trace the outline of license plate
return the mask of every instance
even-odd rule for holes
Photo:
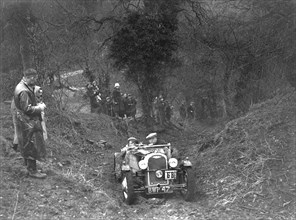
[[[174,171],[165,171],[165,179],[168,180],[172,179],[176,179],[177,174],[176,170]]]
[[[170,192],[170,188],[171,190],[170,186],[158,186],[160,187],[156,186],[152,186],[154,187],[148,187],[148,193],[166,193]]]

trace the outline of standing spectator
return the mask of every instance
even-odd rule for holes
[[[113,107],[111,98],[108,96],[106,98],[106,103],[107,115],[112,116],[110,117],[114,117]]]
[[[136,112],[136,108],[137,102],[135,98],[130,94],[128,94],[127,102],[126,113],[127,117],[133,117],[131,118],[135,119]]]
[[[90,81],[89,82],[86,86],[87,92],[87,94],[90,99],[91,112],[94,113],[98,113],[100,105],[99,104],[101,100],[100,95],[100,91],[96,81],[94,77],[90,77]]]
[[[169,122],[173,113],[173,105],[172,107],[166,99],[165,104],[165,118],[167,122]]]
[[[128,100],[128,97],[126,93],[125,93],[121,95],[121,102],[122,102],[120,106],[119,116],[122,118],[127,117]]]
[[[179,108],[179,113],[182,120],[183,118],[183,121],[186,117],[186,110],[185,103],[184,100]]]
[[[157,115],[158,120],[157,120],[160,125],[163,125],[165,120],[165,104],[164,99],[162,95],[159,95],[157,106],[158,112],[158,117]]]
[[[187,113],[188,119],[192,120],[193,119],[195,118],[195,113],[194,102],[190,102],[190,104],[187,109]]]
[[[18,145],[20,149],[21,154],[25,160],[25,164],[27,168],[29,176],[36,178],[45,178],[47,174],[37,171],[36,160],[44,161],[46,153],[41,124],[42,117],[41,114],[47,106],[43,103],[39,103],[37,104],[34,92],[34,88],[36,81],[37,75],[37,71],[33,69],[28,69],[24,71],[24,76],[20,82],[16,87],[14,93],[14,102],[15,104],[17,117],[16,118],[16,130],[18,141]]]
[[[156,97],[153,99],[152,108],[152,119],[153,117],[155,121],[158,122],[158,97]]]
[[[17,133],[16,129],[17,115],[17,110],[15,105],[14,98],[12,98],[11,107],[11,112],[13,121],[14,129],[13,147],[14,150],[17,151],[18,145]],[[42,97],[42,91],[41,87],[37,86],[34,87],[34,92],[37,104],[43,102]],[[45,132],[44,135],[45,136],[44,139],[47,139],[47,132],[45,127],[45,130],[42,132]],[[41,114],[41,115],[44,114],[44,110]]]
[[[121,96],[120,87],[119,83],[115,83],[113,92],[112,93],[113,110],[115,114],[115,117],[119,117],[120,106],[121,102]]]

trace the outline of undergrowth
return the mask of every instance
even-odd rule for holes
[[[295,91],[290,91],[287,93],[276,97],[263,103],[253,106],[249,113],[243,117],[230,121],[220,133],[213,138],[213,145],[207,150],[200,155],[201,165],[201,175],[205,183],[205,187],[208,195],[214,195],[217,199],[214,206],[220,206],[235,205],[245,209],[251,210],[263,213],[280,213],[278,217],[285,216],[293,217],[295,214],[295,173],[296,169],[295,162],[295,157],[296,97]],[[287,209],[291,211],[285,211]]]

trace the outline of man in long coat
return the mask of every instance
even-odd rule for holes
[[[37,74],[36,70],[32,69],[28,69],[24,71],[24,76],[20,82],[16,87],[14,93],[14,101],[16,109],[16,130],[20,151],[25,161],[29,175],[29,176],[37,178],[45,178],[46,174],[38,171],[36,165],[36,160],[43,161],[45,158],[46,153],[44,140],[43,137],[43,132],[41,124],[42,116],[41,118],[41,113],[47,106],[43,103],[39,103],[37,104],[34,92],[34,87],[36,82]]]
[[[136,111],[137,111],[136,106],[137,102],[135,98],[130,94],[128,94],[127,103],[126,109],[126,113],[127,117],[133,117],[131,118],[135,119]]]

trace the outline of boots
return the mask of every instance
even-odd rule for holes
[[[41,172],[37,170],[36,161],[37,160],[32,160],[28,159],[26,160],[27,164],[28,175],[31,177],[39,179],[43,179],[46,178],[47,175],[45,173],[41,173]]]

